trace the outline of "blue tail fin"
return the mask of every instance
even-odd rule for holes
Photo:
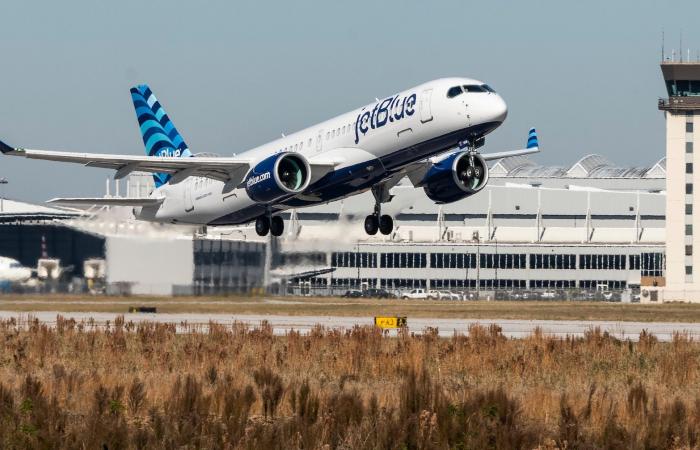
[[[193,156],[188,147],[161,105],[151,90],[147,85],[140,85],[130,89],[133,103],[147,155],[152,156],[187,157]],[[153,174],[155,186],[159,187],[168,182],[170,178],[170,174],[160,173]]]
[[[537,134],[535,128],[531,128],[529,132],[529,134],[526,148],[528,149],[533,148],[539,147]]]

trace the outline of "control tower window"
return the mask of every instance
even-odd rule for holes
[[[464,86],[463,86],[466,92],[470,93],[483,92],[488,92],[486,89],[481,86],[477,85],[466,85]]]
[[[463,93],[462,88],[459,86],[454,86],[448,90],[447,95],[448,98],[453,98]]]
[[[700,96],[700,80],[666,80],[667,90],[670,96]]]
[[[485,89],[487,91],[492,93],[496,93],[496,91],[488,85],[487,84],[483,84],[481,87]]]

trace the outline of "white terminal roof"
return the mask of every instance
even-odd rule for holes
[[[491,168],[491,176],[498,177],[540,178],[664,178],[666,173],[666,161],[664,157],[651,167],[623,167],[617,166],[601,155],[590,154],[581,158],[569,168],[554,166],[544,166],[538,165],[525,156],[521,156],[506,158],[495,161]]]

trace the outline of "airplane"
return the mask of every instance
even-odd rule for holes
[[[130,90],[146,152],[146,156],[96,154],[14,148],[0,141],[0,151],[6,155],[74,163],[115,170],[114,179],[122,179],[134,170],[153,173],[155,188],[148,198],[56,198],[48,202],[66,205],[98,205],[131,206],[137,219],[164,223],[202,225],[236,225],[254,222],[257,235],[283,235],[284,225],[280,212],[329,202],[371,190],[374,196],[373,212],[365,218],[364,229],[368,235],[391,234],[394,226],[392,217],[381,213],[381,205],[391,200],[390,189],[406,177],[436,203],[450,203],[475,194],[484,188],[488,181],[487,161],[539,152],[539,143],[534,128],[530,130],[526,148],[481,155],[477,150],[485,144],[485,136],[500,126],[507,116],[507,106],[499,94],[486,83],[470,78],[444,78],[431,81],[383,98],[357,109],[241,153],[225,157],[205,153],[193,154],[148,85],[138,85]]]
[[[26,267],[22,266],[20,262],[14,259],[0,256],[0,286],[16,283],[23,283],[28,281],[32,275],[32,270]]]

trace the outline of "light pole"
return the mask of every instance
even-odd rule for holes
[[[0,212],[4,212],[4,197],[3,193],[0,193]],[[2,177],[4,178],[0,178],[0,185],[4,186],[5,185],[9,184],[9,182],[6,178]]]
[[[473,233],[472,237],[472,241],[475,241],[477,245],[476,267],[477,271],[476,282],[476,287],[475,285],[477,291],[476,300],[479,300],[480,296],[480,236],[478,230]]]

